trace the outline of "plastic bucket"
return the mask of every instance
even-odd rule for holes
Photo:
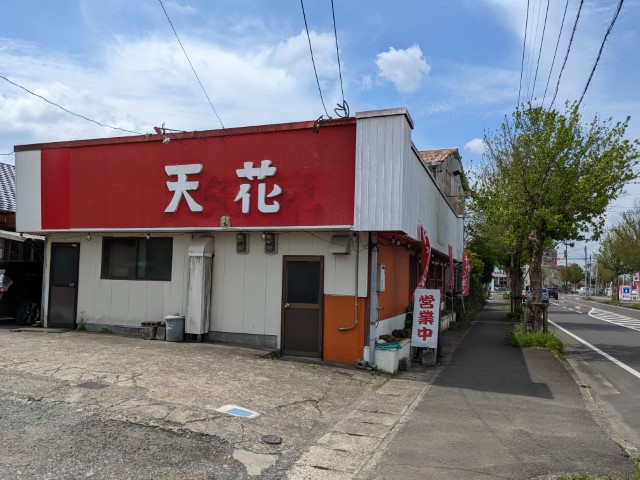
[[[184,341],[185,333],[185,316],[177,315],[169,315],[165,317],[166,337],[166,341],[179,342]]]

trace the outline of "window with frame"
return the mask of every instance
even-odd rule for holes
[[[146,280],[171,281],[171,276],[173,241],[172,237],[160,237],[158,238],[104,238],[102,250],[102,265],[101,278],[116,280]]]

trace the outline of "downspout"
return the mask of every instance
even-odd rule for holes
[[[369,323],[369,368],[375,368],[375,356],[376,334],[376,328],[378,320],[378,277],[377,279],[378,256],[377,233],[373,232],[370,235],[371,260],[370,258],[370,300]]]
[[[359,255],[360,251],[359,246],[359,234],[354,233],[353,238],[355,245],[356,249],[355,268],[355,291],[354,322],[352,326],[346,327],[339,327],[338,330],[341,331],[348,331],[353,329],[357,326],[359,319],[359,305],[358,298],[359,276]]]

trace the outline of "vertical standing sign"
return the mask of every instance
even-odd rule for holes
[[[438,344],[439,321],[440,301],[440,290],[436,289],[429,289],[417,288],[414,295],[414,305],[411,346],[415,347],[419,347],[436,349]]]
[[[470,294],[470,290],[469,286],[470,282],[470,267],[468,254],[465,250],[463,253],[463,260],[462,283],[462,295],[467,298]]]

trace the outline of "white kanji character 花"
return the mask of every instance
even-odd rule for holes
[[[236,173],[239,178],[244,178],[252,181],[256,179],[263,180],[268,177],[274,176],[277,172],[277,168],[270,165],[272,160],[262,160],[259,167],[254,167],[252,162],[244,162],[242,169],[237,169]],[[277,213],[280,209],[280,203],[274,200],[272,204],[267,204],[265,199],[276,197],[282,193],[282,188],[275,183],[270,193],[266,193],[266,183],[258,183],[258,210],[263,213]],[[245,183],[240,185],[240,188],[233,202],[242,201],[242,214],[248,214],[250,209],[250,192],[251,184]]]

